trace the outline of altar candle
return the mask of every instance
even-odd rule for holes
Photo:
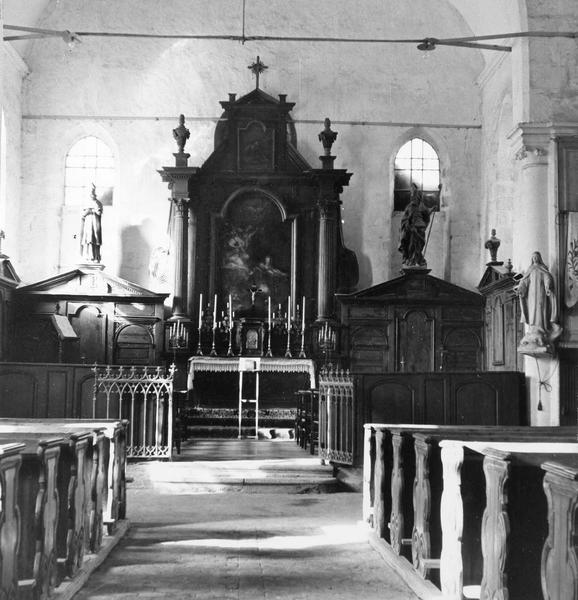
[[[203,295],[201,292],[200,296],[199,305],[199,306],[198,328],[201,329],[202,325],[203,305]]]
[[[216,293],[214,297],[213,316],[213,329],[216,329],[217,325],[217,295]]]
[[[302,299],[302,331],[306,330],[305,329],[305,296],[303,296]]]
[[[271,298],[269,295],[268,300],[268,326],[270,332],[271,330]]]
[[[291,326],[291,296],[289,296],[288,299],[287,321],[287,327],[288,331],[290,330]]]
[[[233,295],[229,294],[229,312],[228,310],[229,318],[229,327],[233,328],[232,327],[232,319],[233,315],[232,310],[232,296]]]

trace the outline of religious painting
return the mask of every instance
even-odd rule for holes
[[[274,166],[274,130],[266,127],[262,122],[256,121],[251,121],[246,127],[238,129],[238,165],[240,170],[259,171],[266,171],[273,170]]]
[[[220,293],[225,297],[231,294],[233,299],[233,309],[248,308],[251,303],[251,287],[258,291],[255,295],[256,306],[263,308],[269,295],[274,307],[281,303],[285,307],[290,291],[291,251],[291,224],[282,220],[281,212],[275,203],[264,194],[251,193],[234,200],[230,205],[221,228],[220,243]]]

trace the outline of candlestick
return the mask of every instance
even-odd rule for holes
[[[217,295],[216,293],[214,297],[213,316],[213,329],[217,328],[216,327],[217,321]]]
[[[305,296],[303,296],[302,299],[302,329],[304,332],[305,326]]]
[[[272,317],[271,298],[269,295],[268,300],[268,348],[266,354],[267,357],[272,357],[272,349],[271,345],[272,337]]]
[[[228,310],[229,316],[229,324],[231,328],[232,326],[232,296],[233,295],[229,294],[229,312]]]
[[[291,296],[288,297],[287,321],[287,343],[286,348],[285,357],[290,358],[291,356],[290,344],[291,332]]]

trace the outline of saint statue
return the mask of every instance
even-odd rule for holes
[[[85,262],[100,263],[101,258],[100,249],[102,241],[101,216],[103,211],[103,204],[97,199],[95,186],[93,183],[89,204],[83,210],[81,220],[80,242],[81,248],[81,254]]]
[[[519,298],[521,310],[521,321],[527,325],[526,332],[518,348],[519,352],[530,355],[553,354],[552,343],[561,335],[562,329],[558,323],[558,308],[553,277],[544,263],[539,252],[533,252],[531,260],[531,264],[514,290]]]
[[[415,184],[411,183],[410,201],[404,212],[401,223],[399,252],[400,251],[402,255],[402,263],[404,267],[426,267],[427,263],[423,254],[426,241],[426,231],[430,221],[430,217],[435,207],[429,208],[425,205],[422,194]]]
[[[173,136],[177,143],[178,149],[180,154],[184,153],[185,145],[190,136],[190,132],[185,126],[185,117],[182,113],[179,117],[179,126],[173,130]]]

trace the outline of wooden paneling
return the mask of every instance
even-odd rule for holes
[[[362,397],[363,413],[362,417],[363,422],[445,424],[516,425],[525,423],[525,396],[523,375],[516,372],[480,372],[471,374],[458,372],[441,372],[437,373],[406,373],[373,375],[357,374],[358,397]]]
[[[516,351],[524,333],[523,325],[521,321],[519,301],[514,291],[515,286],[518,280],[516,274],[509,268],[499,263],[488,265],[478,289],[486,299],[485,316],[485,329],[486,343],[484,348],[486,369],[492,371],[523,371],[523,356]]]
[[[483,369],[483,308],[484,300],[482,296],[429,275],[427,270],[415,271],[407,270],[403,276],[348,295],[337,295],[341,305],[341,356],[351,370],[358,373],[401,372],[475,371]]]
[[[92,400],[94,385],[94,375],[91,367],[84,365],[72,365],[32,363],[0,363],[0,417],[45,418],[74,418],[84,416],[92,416]]]

